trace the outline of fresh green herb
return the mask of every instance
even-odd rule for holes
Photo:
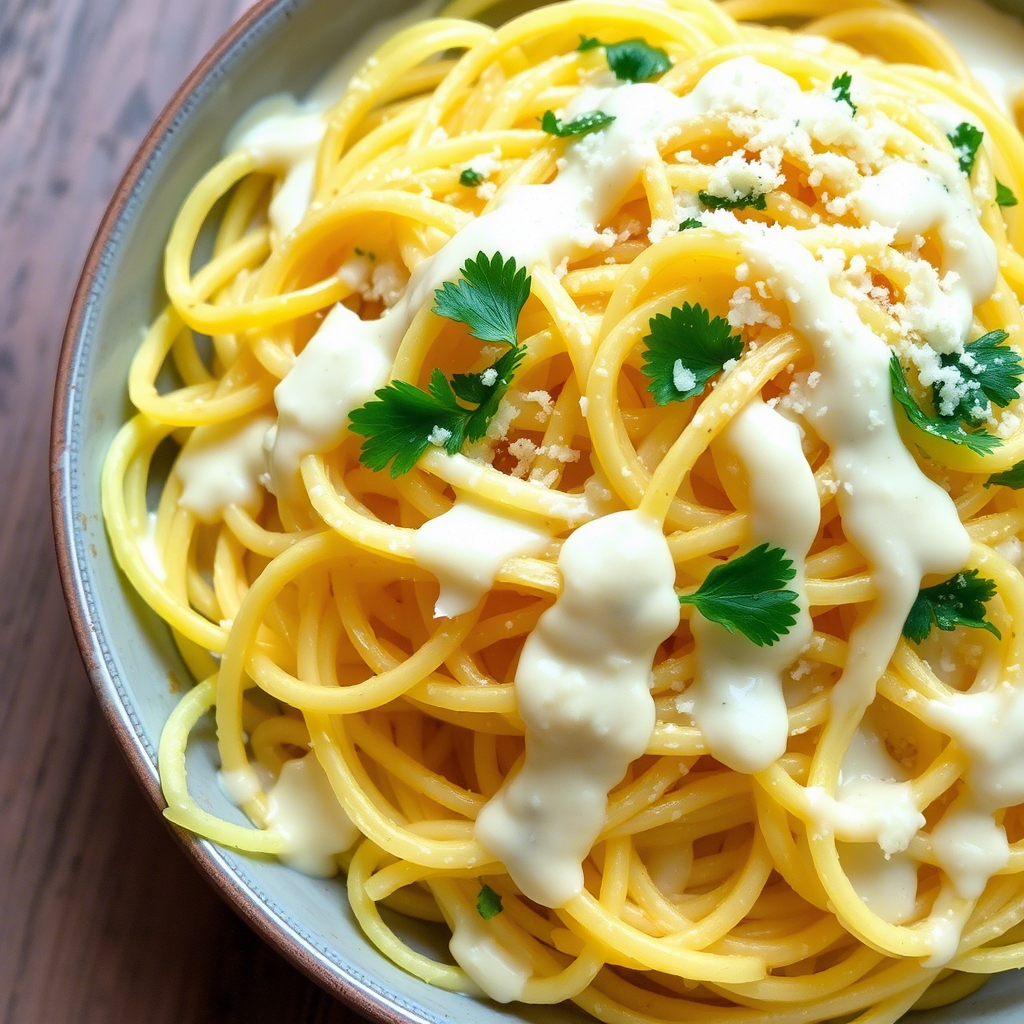
[[[616,43],[604,44],[595,39],[582,39],[579,49],[592,49],[599,46],[604,46],[607,62],[617,79],[637,83],[646,81],[667,71],[672,66],[668,54],[664,50],[650,45],[641,38],[633,38]]]
[[[722,625],[730,632],[740,632],[757,646],[771,646],[794,626],[798,612],[797,593],[782,587],[795,577],[795,569],[784,549],[764,544],[713,568],[696,592],[679,598],[682,604],[691,604],[707,618]]]
[[[989,402],[1000,407],[1005,407],[1018,398],[1018,388],[1024,376],[1024,366],[1019,355],[1005,343],[1008,336],[1005,330],[993,330],[965,346],[963,354],[941,354],[940,359],[942,367],[957,369],[962,380],[956,389],[956,401],[952,408],[946,409],[951,404],[943,399],[943,385],[933,385],[933,401],[943,418],[960,419],[973,426],[979,426],[987,418]]]
[[[1012,489],[1020,489],[1024,488],[1024,460],[1017,463],[1008,470],[993,475],[989,477],[984,486],[989,487],[993,485],[1000,485],[1008,487]]]
[[[997,180],[996,183],[996,195],[995,200],[998,205],[1002,207],[1012,207],[1018,204],[1017,198],[1012,190]]]
[[[729,210],[750,208],[757,210],[766,210],[766,195],[762,193],[752,192],[746,195],[728,198],[713,195],[706,191],[698,191],[699,200],[709,209],[714,210],[722,209]]]
[[[411,470],[431,444],[442,446],[450,454],[457,454],[465,439],[469,413],[458,404],[443,373],[435,368],[426,392],[406,381],[395,380],[375,392],[375,398],[350,413],[350,424],[352,432],[366,438],[361,447],[360,461],[373,471],[381,471],[391,462],[391,477],[397,477]]]
[[[602,128],[614,121],[615,117],[598,110],[583,114],[568,122],[563,122],[550,110],[546,110],[541,120],[541,127],[544,132],[562,138],[584,135]]]
[[[370,469],[380,472],[390,464],[392,478],[409,471],[431,445],[442,447],[450,454],[458,453],[465,442],[479,440],[485,433],[527,350],[518,343],[517,321],[530,292],[530,276],[510,258],[507,262],[497,253],[489,259],[482,251],[462,267],[462,277],[457,283],[447,282],[435,291],[435,313],[468,326],[471,335],[486,342],[502,342],[510,348],[481,373],[454,374],[450,382],[438,368],[433,371],[426,391],[404,381],[393,381],[375,393],[375,399],[352,411],[350,418],[352,432],[364,437],[359,460]]]
[[[933,625],[944,631],[951,631],[960,625],[987,630],[1001,640],[1001,633],[995,625],[985,619],[986,610],[985,605],[996,594],[996,585],[992,580],[979,576],[976,568],[958,573],[945,582],[932,587],[921,589],[905,621],[902,632],[905,637],[915,643],[921,643],[929,634]]]
[[[691,217],[683,221],[679,224],[679,230],[681,231],[693,228],[698,228],[703,226],[700,219]]]
[[[372,261],[376,259],[375,253],[371,251],[365,251],[359,247],[355,247],[354,250],[355,255],[362,257],[365,257]]]
[[[526,353],[525,346],[514,345],[495,362],[479,374],[454,374],[451,383],[452,389],[459,399],[476,407],[467,420],[466,438],[471,441],[478,440],[485,435],[487,428],[508,388]]]
[[[475,187],[481,184],[484,179],[483,175],[470,167],[466,167],[461,173],[459,179],[460,185],[467,187]]]
[[[1002,443],[1000,439],[983,431],[967,432],[957,421],[928,414],[921,409],[910,392],[903,370],[894,352],[890,362],[890,380],[892,392],[895,399],[904,410],[911,424],[923,431],[943,440],[958,444],[964,445],[977,454],[988,454]]]
[[[484,883],[481,887],[476,906],[479,914],[485,920],[489,920],[503,911],[501,896]]]
[[[833,78],[831,89],[833,97],[837,102],[845,102],[849,107],[854,116],[857,112],[857,107],[854,103],[851,96],[850,89],[852,82],[852,76],[848,71]]]
[[[600,48],[603,44],[595,37],[588,37],[581,33],[580,36],[580,42],[576,49],[580,52],[585,52],[594,49]]]
[[[483,436],[525,353],[525,348],[517,346],[507,352],[495,363],[479,374],[454,375],[451,384],[438,369],[434,369],[426,392],[406,381],[393,381],[375,393],[375,399],[352,411],[349,419],[352,432],[366,438],[361,447],[360,461],[373,471],[381,471],[391,463],[390,473],[393,478],[408,472],[431,445],[442,447],[450,454],[458,453],[466,441],[478,440]],[[457,398],[474,406],[469,408],[460,404]]]
[[[517,266],[514,257],[504,261],[498,252],[489,259],[482,250],[475,258],[467,260],[462,270],[462,277],[457,283],[446,282],[436,291],[433,312],[441,316],[467,325],[473,337],[486,342],[501,342],[514,346],[518,341],[517,327],[519,315],[530,293],[531,280],[525,268]]]
[[[960,169],[963,173],[969,176],[972,172],[978,150],[983,138],[983,132],[973,124],[965,121],[960,123],[953,132],[947,136],[952,145],[957,156]]]
[[[673,307],[668,315],[658,314],[649,321],[649,334],[644,340],[643,371],[651,382],[647,387],[658,405],[684,400],[702,393],[708,380],[723,369],[725,363],[739,358],[743,345],[741,338],[733,334],[727,321],[719,317],[711,318],[707,310],[699,304],[684,303],[681,307]]]

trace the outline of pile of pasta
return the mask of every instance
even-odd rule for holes
[[[398,477],[360,463],[360,436],[301,459],[301,487],[203,520],[181,504],[181,477],[167,472],[155,511],[145,502],[163,453],[185,447],[194,431],[275,415],[273,390],[336,302],[372,320],[385,310],[386,289],[359,289],[339,268],[363,253],[404,279],[454,233],[517,185],[551,181],[566,143],[539,129],[545,110],[563,108],[603,59],[579,40],[642,38],[672,59],[660,85],[683,96],[712,65],[744,54],[818,88],[844,71],[872,85],[864,101],[922,139],[935,135],[920,107],[941,100],[965,108],[986,130],[975,174],[1024,195],[1024,141],[942,38],[905,7],[880,0],[836,7],[821,0],[671,0],[667,3],[573,0],[526,12],[495,29],[475,20],[481,5],[458,1],[437,18],[400,32],[377,53],[331,111],[316,158],[314,200],[296,228],[282,237],[267,215],[283,176],[260,169],[246,151],[231,152],[197,184],[180,210],[166,253],[167,306],[147,331],[127,381],[136,413],[120,431],[107,457],[102,494],[112,547],[131,584],[168,626],[196,684],[183,696],[162,737],[160,770],[173,822],[234,849],[280,855],[281,835],[266,826],[266,788],[244,794],[251,828],[223,820],[194,803],[185,785],[184,754],[191,729],[212,709],[224,776],[251,769],[272,782],[285,763],[313,751],[360,837],[341,861],[353,914],[382,953],[418,977],[452,991],[476,990],[461,967],[422,954],[386,923],[381,906],[443,926],[474,908],[483,883],[501,898],[503,912],[487,922],[496,940],[531,965],[524,1002],[571,1001],[609,1024],[680,1021],[792,1024],[838,1018],[876,1024],[964,997],[993,973],[1024,964],[1024,818],[1018,806],[1004,812],[1011,861],[976,900],[951,963],[928,967],[929,941],[920,927],[886,923],[851,896],[834,836],[810,822],[797,790],[811,785],[833,792],[850,733],[831,724],[829,690],[842,671],[851,625],[874,591],[863,558],[845,538],[829,483],[828,449],[811,437],[808,456],[822,495],[821,526],[805,568],[815,632],[791,692],[789,749],[769,770],[749,776],[717,763],[678,701],[694,677],[693,639],[686,622],[659,649],[652,676],[659,721],[649,748],[610,795],[605,826],[584,865],[585,892],[554,911],[527,900],[474,837],[474,819],[521,759],[524,742],[512,678],[523,643],[559,592],[558,551],[573,525],[553,514],[552,492],[579,496],[598,474],[615,508],[644,508],[662,521],[682,587],[692,586],[744,542],[748,514],[733,507],[703,433],[679,437],[697,412],[716,430],[751,397],[780,398],[812,367],[808,346],[785,320],[745,326],[744,373],[697,399],[657,406],[641,371],[636,323],[686,300],[723,314],[736,287],[737,245],[712,230],[678,231],[652,245],[650,225],[676,217],[674,193],[706,189],[713,165],[738,146],[723,118],[705,117],[671,139],[607,222],[611,245],[555,271],[536,266],[519,330],[527,351],[494,432],[468,453],[483,469],[460,489],[496,507],[545,517],[555,537],[538,556],[510,558],[477,608],[449,619],[433,617],[438,582],[411,558],[412,531],[450,508],[455,495],[438,450]],[[967,760],[949,739],[920,718],[922,702],[969,686],[981,663],[1019,672],[1024,579],[1016,570],[999,575],[993,614],[1003,636],[970,659],[966,640],[942,656],[957,658],[958,688],[938,677],[919,647],[902,640],[867,715],[891,754],[906,767],[917,804],[932,823],[955,797]],[[925,472],[948,490],[977,550],[990,550],[1024,533],[1020,491],[986,484],[1022,456],[1024,433],[1015,431],[990,455],[954,449],[918,432],[912,448]],[[448,319],[418,317],[404,338],[391,377],[424,385],[436,367],[448,374],[481,365],[481,345]],[[829,234],[838,222],[801,167],[787,164],[786,182],[739,218],[787,225],[857,256],[856,238]],[[1021,215],[987,203],[980,218],[999,250],[1000,285],[984,311],[993,326],[1020,328],[1024,274]],[[928,916],[940,879],[925,831],[910,848],[919,863],[918,921]],[[460,185],[460,171],[488,153],[492,189]],[[793,26],[828,43],[798,46]],[[211,255],[198,261],[198,240],[213,232]],[[887,332],[882,308],[863,314]]]

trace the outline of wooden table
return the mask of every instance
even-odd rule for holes
[[[132,778],[101,717],[73,640],[58,581],[50,526],[47,457],[53,379],[64,323],[81,264],[107,201],[149,123],[194,64],[246,4],[231,0],[3,0],[0,4],[0,492],[0,988],[1,1024],[102,1024],[355,1022],[358,1018],[309,982],[238,921],[181,853]]]

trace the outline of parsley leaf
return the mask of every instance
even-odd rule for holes
[[[450,382],[438,368],[433,371],[426,391],[406,381],[393,381],[375,393],[375,399],[352,411],[350,421],[351,432],[366,438],[361,447],[360,462],[376,472],[390,465],[392,478],[411,470],[430,445],[441,446],[450,454],[457,454],[466,440],[474,441],[482,438],[527,351],[518,341],[517,321],[530,292],[531,279],[512,257],[505,262],[499,252],[489,259],[482,251],[463,265],[459,282],[446,282],[435,291],[435,313],[468,326],[471,335],[483,341],[506,343],[510,348],[481,373],[455,374]]]
[[[442,447],[450,454],[458,453],[466,441],[475,441],[483,437],[527,350],[517,344],[481,373],[454,375],[450,383],[439,369],[433,370],[427,392],[405,381],[393,381],[375,393],[375,398],[350,413],[350,430],[366,438],[361,447],[360,462],[374,471],[384,470],[391,463],[390,473],[393,478],[408,472],[431,445]],[[469,409],[456,399],[469,404]]]
[[[366,438],[361,447],[360,462],[374,471],[384,470],[391,461],[391,474],[393,478],[408,472],[432,443],[439,441],[450,455],[460,450],[465,437],[467,413],[457,402],[444,375],[435,368],[426,392],[406,381],[396,380],[375,392],[375,399],[352,411],[350,415],[351,431]]]
[[[691,604],[707,618],[722,625],[730,632],[740,632],[757,646],[771,646],[794,626],[799,609],[796,593],[782,587],[795,577],[795,570],[784,549],[764,543],[740,556],[714,567],[696,592],[679,598],[682,604]]]
[[[857,112],[857,107],[854,103],[851,96],[850,89],[852,82],[852,77],[849,71],[834,77],[831,87],[833,98],[837,102],[845,102],[849,107],[854,116]]]
[[[513,257],[504,262],[499,252],[489,259],[481,250],[474,259],[468,259],[462,269],[462,278],[457,283],[446,282],[435,291],[435,304],[433,312],[443,317],[467,324],[472,336],[486,342],[503,342],[513,346],[517,344],[517,326],[519,315],[529,296],[531,281],[524,266],[520,268]]]
[[[484,883],[481,887],[476,906],[479,914],[484,920],[489,920],[503,911],[502,901],[500,895]]]
[[[467,167],[460,173],[459,181],[460,185],[467,187],[475,187],[481,184],[483,180],[483,175],[475,170],[471,167]]]
[[[603,45],[597,38],[592,37],[588,37],[581,33],[580,36],[580,42],[576,49],[579,52],[583,52],[599,48]]]
[[[985,482],[984,486],[989,487],[993,485],[1000,485],[1008,487],[1012,489],[1020,489],[1024,488],[1024,460],[1017,463],[1008,470],[993,475]]]
[[[563,122],[550,110],[546,110],[541,120],[541,127],[544,132],[562,138],[586,134],[600,129],[614,121],[615,117],[598,110],[583,114],[569,122]]]
[[[729,210],[749,208],[760,210],[766,210],[766,195],[762,193],[752,192],[746,195],[742,195],[730,198],[716,196],[706,191],[698,191],[698,198],[707,208],[713,210],[724,209]]]
[[[970,175],[973,169],[977,153],[983,138],[983,131],[967,121],[959,123],[954,132],[947,136],[953,147],[958,160],[960,169],[965,175]]]
[[[1003,330],[994,330],[967,344],[963,354],[941,354],[940,359],[942,367],[955,367],[961,377],[956,404],[948,414],[944,411],[943,384],[933,385],[933,402],[944,417],[962,420],[973,426],[979,425],[987,416],[989,402],[1000,407],[1005,407],[1019,397],[1017,389],[1024,377],[1024,366],[1019,355],[1004,343],[1009,335]]]
[[[1018,204],[1017,198],[1011,189],[997,180],[996,183],[996,195],[995,200],[998,205],[1002,207],[1012,207]]]
[[[519,366],[527,351],[525,347],[517,345],[505,352],[496,362],[479,374],[457,374],[452,377],[451,386],[458,398],[477,407],[467,418],[465,430],[466,440],[475,441],[483,437],[491,420],[496,413],[501,400],[506,393]]]
[[[1001,633],[995,625],[985,619],[985,605],[995,595],[996,585],[992,580],[979,576],[976,569],[958,573],[948,580],[935,586],[921,589],[905,621],[902,632],[905,637],[915,643],[920,643],[930,634],[933,623],[942,631],[952,631],[959,625],[984,629],[1001,639]]]
[[[930,415],[920,408],[909,390],[904,372],[895,353],[893,352],[890,363],[890,382],[893,396],[905,412],[910,423],[919,429],[945,441],[964,445],[977,454],[988,454],[1002,443],[1000,439],[983,431],[967,432],[957,421]]]
[[[703,226],[700,219],[691,217],[683,221],[679,224],[679,230],[681,231],[693,228],[698,228]]]
[[[707,310],[699,304],[684,303],[682,307],[672,307],[669,315],[659,314],[649,321],[649,335],[644,339],[643,372],[651,381],[648,388],[658,405],[665,405],[672,401],[681,401],[702,393],[708,380],[723,369],[725,363],[739,358],[743,345],[741,338],[733,334],[727,321],[719,317],[711,318]]]

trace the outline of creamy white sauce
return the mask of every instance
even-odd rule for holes
[[[894,924],[903,923],[913,917],[917,892],[917,861],[904,851],[926,821],[914,803],[913,792],[904,769],[888,753],[882,739],[869,723],[863,721],[853,737],[841,764],[840,775],[835,797],[831,798],[820,789],[808,788],[806,793],[815,827],[829,832],[846,841],[837,844],[841,863],[850,882],[867,907],[884,920]]]
[[[302,873],[318,877],[331,877],[338,871],[336,857],[350,848],[360,834],[340,804],[323,769],[314,753],[301,758],[285,761],[278,778],[268,794],[267,826],[285,838],[288,851],[279,856],[282,861]]]
[[[927,291],[904,308],[909,327],[919,332],[937,352],[961,351],[972,324],[974,306],[991,295],[997,280],[997,256],[994,242],[982,228],[961,174],[951,158],[932,152],[934,170],[899,160],[866,180],[852,201],[864,223],[875,222],[895,229],[897,244],[907,244],[935,228],[942,246],[941,284],[934,275],[915,277],[915,283]]]
[[[1024,66],[1021,56],[1024,51],[1024,25],[1019,18],[998,10],[983,0],[919,0],[915,5],[916,10],[927,22],[940,31],[1002,110],[1009,113],[1014,99],[1024,84]]]
[[[531,965],[502,945],[492,933],[487,923],[474,910],[459,913],[454,923],[449,947],[454,959],[476,985],[489,997],[497,1002],[506,1003],[521,999],[526,984],[532,973]]]
[[[903,769],[888,753],[880,736],[868,723],[863,722],[854,735],[841,764],[839,781],[834,799],[817,787],[808,787],[805,791],[812,817],[817,826],[847,842],[876,843],[884,855],[890,857],[905,850],[926,821],[915,803],[912,788]]]
[[[259,170],[279,175],[283,178],[269,206],[268,219],[277,238],[283,238],[298,226],[312,203],[317,152],[326,131],[326,112],[342,98],[355,73],[371,54],[401,29],[436,14],[437,5],[429,0],[396,17],[379,23],[350,48],[302,101],[287,93],[270,95],[250,108],[233,127],[225,142],[225,153],[244,151],[252,156]]]
[[[680,617],[673,561],[660,524],[633,510],[605,516],[579,528],[564,542],[558,562],[564,584],[561,594],[525,642],[515,679],[518,709],[525,725],[526,753],[520,770],[480,812],[475,834],[483,846],[504,863],[517,887],[528,897],[548,907],[560,907],[582,890],[582,863],[604,825],[608,793],[623,777],[630,763],[644,752],[655,726],[655,707],[649,691],[653,661],[659,645],[676,629]]]
[[[252,156],[257,170],[282,175],[282,180],[270,203],[268,217],[275,235],[280,240],[298,226],[312,202],[317,151],[326,131],[326,121],[321,110],[301,104],[288,94],[273,95],[257,104],[242,118],[228,137],[226,148],[228,152],[243,151]]]
[[[887,855],[874,843],[845,844],[840,842],[837,847],[843,869],[854,889],[870,911],[891,924],[900,924],[910,921],[914,915],[917,890],[918,862],[907,853],[899,852]]]
[[[221,790],[234,805],[240,807],[260,793],[262,788],[258,774],[250,765],[238,769],[228,770],[219,770],[217,778]]]
[[[538,554],[552,538],[543,523],[490,508],[461,496],[447,512],[424,523],[415,533],[411,544],[415,563],[437,575],[441,589],[434,610],[435,618],[450,618],[472,609],[493,585],[499,570],[509,558],[519,555]]]
[[[206,522],[216,522],[228,506],[236,505],[251,512],[257,510],[262,499],[260,478],[265,466],[263,439],[274,421],[267,416],[258,416],[247,420],[223,425],[196,427],[176,460],[174,470],[182,485],[182,491],[178,504]]]
[[[658,847],[651,850],[644,858],[649,875],[654,885],[666,896],[680,895],[684,893],[692,870],[694,857],[692,843],[681,841],[668,846]]]
[[[836,498],[845,534],[867,560],[878,598],[853,629],[846,667],[832,694],[837,710],[867,706],[899,640],[903,624],[926,573],[950,575],[965,566],[971,544],[949,495],[925,476],[903,444],[895,420],[889,378],[890,348],[860,319],[852,302],[834,294],[825,269],[789,230],[771,228],[746,240],[743,251],[753,273],[765,280],[770,291],[788,304],[792,325],[809,341],[820,378],[809,394],[808,422],[829,447],[832,467],[839,483]]]
[[[932,847],[938,864],[950,880],[955,892],[963,899],[977,899],[983,892],[990,878],[1008,864],[1010,852],[1005,829],[996,823],[991,814],[973,805],[969,794],[966,799],[955,801],[931,831]]]
[[[789,729],[788,714],[782,686],[782,673],[800,654],[813,633],[804,583],[804,562],[820,523],[820,506],[813,473],[803,453],[799,428],[757,398],[735,417],[714,444],[714,456],[721,475],[728,480],[730,471],[743,473],[746,495],[736,500],[750,509],[750,547],[766,542],[784,549],[797,574],[787,587],[796,593],[799,612],[794,627],[771,646],[757,646],[740,633],[733,633],[696,612],[691,619],[697,665],[695,679],[684,697],[692,702],[692,715],[705,738],[711,755],[734,770],[753,773],[764,769],[785,752]]]
[[[963,926],[966,921],[966,914],[962,908],[958,908],[954,901],[954,892],[947,886],[943,886],[938,895],[927,921],[927,927],[932,949],[931,956],[921,962],[923,967],[930,968],[940,968],[946,966],[957,953]]]
[[[286,497],[295,492],[299,462],[304,455],[331,449],[343,440],[350,410],[365,403],[387,381],[394,358],[390,319],[363,321],[345,306],[338,304],[331,309],[287,374],[275,387],[274,397],[279,417],[270,443],[269,484],[275,493]]]
[[[922,716],[933,726],[951,736],[970,759],[970,767],[964,778],[968,788],[979,805],[990,810],[1011,806],[1024,802],[1024,691],[1011,683],[1005,681],[992,690],[962,694],[951,694],[941,701],[929,701]]]

